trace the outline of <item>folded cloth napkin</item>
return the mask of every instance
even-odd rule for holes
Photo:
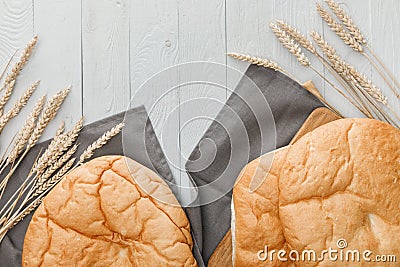
[[[153,129],[147,113],[143,106],[138,108],[130,109],[125,113],[121,113],[85,126],[82,130],[78,140],[79,146],[77,156],[89,145],[104,133],[115,125],[124,120],[125,122],[124,135],[119,134],[112,139],[103,147],[95,152],[94,157],[105,155],[124,155],[133,159],[156,172],[169,184],[173,192],[177,195],[177,191],[173,184],[174,179]],[[24,239],[25,234],[33,213],[31,214],[9,231],[0,245],[0,267],[21,266],[21,256]],[[29,152],[16,172],[10,180],[3,200],[8,199],[23,181],[30,169],[40,149],[45,148],[49,141],[37,145]],[[197,247],[195,247],[193,251],[196,258],[201,264],[202,260]],[[0,201],[0,208],[4,203]]]
[[[222,180],[225,187],[232,188],[238,175],[247,162],[252,161],[268,151],[287,145],[313,110],[324,105],[317,98],[304,89],[301,85],[279,72],[254,65],[250,65],[242,79],[214,121],[199,142],[192,153],[186,165],[187,171],[198,187],[210,185],[208,189],[223,192],[219,187],[222,183],[211,183],[217,179]],[[229,229],[231,221],[231,191],[230,191],[217,200],[200,207],[200,212],[189,214],[190,221],[201,221],[200,229],[194,229],[205,264],[206,264],[214,251]],[[251,101],[257,96],[247,91],[254,86],[254,82],[267,100],[275,122],[276,138],[273,142],[262,142],[260,120],[252,112],[258,109],[268,109],[268,105],[262,107],[258,105],[264,105],[262,101]],[[246,142],[250,145],[249,149],[236,150],[235,155],[230,154],[233,148],[243,146]],[[240,138],[230,139],[236,132],[241,131],[244,125],[246,132]],[[207,198],[207,192],[199,190],[200,203],[203,197]],[[214,145],[210,146],[204,145],[204,141],[210,144],[210,140]],[[210,158],[214,159],[210,165]],[[198,166],[207,166],[202,169]]]

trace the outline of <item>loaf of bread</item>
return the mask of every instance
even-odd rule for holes
[[[198,266],[192,254],[192,241],[189,222],[185,214],[172,193],[164,181],[152,171],[132,160],[121,156],[107,156],[92,160],[68,174],[46,197],[35,213],[25,236],[22,259],[23,265],[28,267],[39,266],[181,266]]]
[[[294,144],[276,153],[272,166],[260,158],[246,166],[239,177],[233,192],[233,215],[232,219],[233,259],[234,266],[349,266],[364,266],[367,260],[375,260],[374,255],[400,255],[400,134],[399,130],[387,124],[375,120],[365,119],[342,119],[322,126],[304,136]],[[330,249],[344,251],[345,258],[331,259],[323,252]],[[253,193],[250,189],[250,184],[253,179],[264,180],[260,187]],[[317,258],[300,257],[305,250],[313,250]],[[345,254],[349,251],[357,250],[360,254],[360,261]],[[279,260],[276,253],[283,249],[286,253]],[[269,253],[275,249],[276,255],[265,257],[267,247]],[[293,254],[291,259],[288,254],[292,251],[298,251],[300,258]],[[364,251],[371,251],[367,258],[363,258]],[[386,262],[385,266],[392,266]]]

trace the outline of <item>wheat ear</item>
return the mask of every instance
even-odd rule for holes
[[[311,40],[310,40],[303,34],[297,29],[289,24],[282,20],[278,20],[276,21],[280,28],[293,38],[294,40],[306,49],[313,54],[317,53],[316,49],[313,44]]]
[[[1,222],[3,225],[0,230],[0,240],[5,234],[10,229],[19,221],[28,214],[32,211],[39,205],[46,193],[50,191],[57,183],[61,181],[64,176],[65,175],[72,170],[79,164],[81,164],[87,159],[93,156],[95,150],[102,147],[106,143],[114,136],[121,132],[121,131],[124,126],[123,122],[113,127],[113,128],[108,131],[101,137],[90,145],[82,154],[79,161],[77,165],[73,166],[75,162],[76,158],[72,158],[59,169],[56,174],[52,176],[42,185],[41,190],[42,193],[35,197],[30,197],[35,200],[26,206],[25,206],[30,199],[29,196],[29,193],[18,209],[11,218],[8,215],[4,221],[4,217]],[[70,157],[76,148],[75,146],[71,149],[73,152],[65,153],[69,155],[62,156],[59,160],[61,162]],[[6,212],[10,214],[10,216],[13,209],[13,207],[9,207]],[[28,187],[36,180],[31,179],[28,186]],[[4,206],[0,213],[0,215],[5,208]],[[37,201],[37,204],[34,203]]]
[[[353,21],[350,17],[335,1],[331,0],[325,0],[325,1],[333,12],[340,20],[347,29],[352,37],[359,43],[360,47],[365,46],[379,64],[380,66],[364,51],[362,50],[359,51],[355,49],[357,51],[367,58],[383,79],[388,86],[396,96],[398,98],[400,98],[400,94],[395,88],[392,84],[387,77],[388,76],[396,86],[398,88],[400,88],[400,84],[396,78],[393,74],[391,70],[389,70],[378,56],[374,52],[369,46],[365,38],[360,29]],[[382,66],[383,72],[380,67]]]
[[[44,131],[47,126],[50,122],[56,115],[64,100],[68,94],[70,90],[70,87],[67,88],[59,92],[50,99],[46,105],[30,137],[27,144],[27,148],[29,149],[34,146]]]
[[[367,42],[359,27],[355,24],[348,14],[334,1],[332,0],[325,0],[325,1],[333,12],[341,21],[345,26],[350,33],[354,38],[356,40],[361,44],[366,44]]]
[[[257,57],[244,54],[234,53],[228,53],[227,55],[239,60],[251,63],[251,64],[275,70],[275,71],[279,71],[283,73],[289,77],[293,80],[297,81],[297,79],[291,74],[287,71],[281,67],[275,62],[271,60]]]
[[[14,162],[23,150],[27,143],[35,127],[36,123],[37,120],[44,106],[46,98],[46,96],[42,96],[37,102],[31,113],[29,115],[24,124],[24,125],[17,135],[16,139],[14,141],[13,148],[7,158],[7,164]]]
[[[362,46],[350,33],[345,30],[341,24],[337,23],[329,13],[325,10],[322,7],[318,2],[317,5],[317,10],[321,17],[328,25],[343,41],[346,44],[356,51],[359,52],[363,52],[364,50]]]
[[[54,164],[57,160],[76,140],[82,128],[83,124],[83,118],[81,118],[75,125],[71,131],[63,133],[59,130],[63,127],[63,124],[58,128],[54,137],[46,149],[32,167],[31,174],[35,173],[39,176],[44,172],[46,168]]]
[[[335,49],[331,46],[316,32],[312,32],[311,35],[320,48],[323,50],[324,54],[328,59],[333,69],[346,81],[351,85],[358,90],[358,92],[351,87],[353,91],[348,91],[357,102],[361,105],[362,109],[358,109],[365,114],[368,118],[373,118],[372,112],[382,117],[389,122],[388,119],[393,122],[395,126],[397,125],[393,119],[383,110],[376,105],[370,98],[385,105],[392,110],[392,108],[388,105],[387,100],[380,89],[375,86],[368,78],[346,62],[336,53]],[[365,101],[367,101],[371,110],[367,108],[368,106]],[[397,117],[398,117],[396,113],[392,112]],[[365,99],[361,98],[362,95]]]
[[[53,165],[64,153],[66,151],[74,144],[77,139],[80,132],[83,126],[83,117],[81,117],[81,118],[74,126],[72,130],[65,133],[60,133],[60,135],[59,142],[57,143],[55,151],[53,151],[50,155],[49,159],[48,159],[46,167],[49,167]],[[59,133],[59,131],[56,132]]]
[[[62,178],[71,168],[75,160],[75,157],[69,161],[51,178],[51,182],[48,180],[44,188],[43,186],[44,191],[36,197],[34,201],[29,204],[20,212],[22,205],[20,208],[15,214],[14,216],[2,223],[5,225],[1,227],[0,232],[0,242],[2,238],[8,231],[25,217],[37,208],[43,200],[48,191],[50,191]],[[26,203],[27,199],[24,203]]]
[[[382,91],[372,84],[372,82],[366,78],[367,77],[355,69],[355,68],[344,61],[336,52],[336,50],[323,39],[322,36],[315,32],[312,32],[311,35],[322,50],[330,63],[333,69],[347,81],[353,83],[355,81],[351,78],[354,78],[356,82],[368,92],[375,99],[379,102],[383,103],[383,104],[387,103],[387,98],[383,96]]]
[[[275,24],[274,23],[270,23],[270,27],[271,29],[277,37],[278,39],[285,48],[289,50],[290,53],[294,55],[300,64],[308,68],[311,64],[309,60],[304,54],[299,44],[295,43],[293,39],[284,31]]]
[[[87,147],[85,151],[80,156],[78,164],[81,164],[86,160],[92,157],[93,156],[95,151],[103,146],[113,137],[120,133],[125,124],[124,122],[118,124],[105,133],[99,138],[97,140]]]
[[[34,37],[26,46],[22,54],[20,59],[14,66],[10,74],[7,75],[3,84],[0,90],[4,89],[11,81],[16,80],[17,77],[20,73],[22,69],[26,64],[28,61],[35,46],[37,42],[37,36],[34,36]]]
[[[22,96],[7,113],[0,117],[0,133],[2,132],[6,124],[13,118],[18,115],[21,110],[26,104],[33,93],[36,89],[39,83],[40,82],[36,82],[30,86],[23,94]]]
[[[276,71],[278,71],[285,72],[283,68],[279,66],[276,62],[266,59],[264,59],[248,55],[236,53],[228,53],[227,55],[233,58],[243,61],[248,62],[254,65],[262,66],[263,67],[272,69]]]
[[[14,90],[15,84],[15,80],[13,80],[6,86],[6,90],[2,97],[1,96],[0,103],[0,115],[1,117],[4,113],[4,108],[6,104],[10,98]]]
[[[6,64],[3,70],[0,75],[0,80],[2,80],[4,75],[5,75],[6,72],[12,61],[16,55],[18,51],[17,49],[10,58]]]
[[[45,172],[39,176],[36,176],[35,179],[37,180],[35,184],[31,190],[33,194],[30,194],[29,199],[31,199],[41,194],[48,188],[49,184],[53,184],[56,179],[57,181],[57,175],[52,176],[56,171],[63,168],[63,166],[67,166],[68,169],[72,166],[75,161],[75,157],[70,164],[70,160],[73,155],[76,151],[78,147],[77,143],[70,148],[70,149],[48,168],[47,168]]]

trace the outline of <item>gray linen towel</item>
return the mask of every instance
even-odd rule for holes
[[[155,134],[147,113],[143,106],[137,108],[131,109],[125,113],[121,113],[88,125],[83,128],[78,141],[79,144],[78,155],[91,143],[99,137],[106,131],[121,121],[125,120],[124,135],[120,134],[113,138],[110,142],[100,149],[96,151],[94,157],[106,155],[124,155],[133,159],[156,172],[170,185],[172,190],[177,193],[176,188],[173,187],[173,177],[162,150]],[[21,266],[21,256],[24,238],[25,234],[33,213],[31,214],[9,231],[0,246],[0,267],[8,267]],[[4,200],[8,198],[23,181],[27,174],[39,150],[47,145],[48,140],[34,147],[28,154],[10,181],[5,194]],[[202,261],[198,248],[194,247],[193,252],[201,267]],[[5,203],[0,202],[0,207]]]
[[[231,199],[231,191],[230,191],[238,175],[247,162],[254,160],[266,152],[287,145],[313,110],[324,105],[300,85],[281,73],[273,70],[251,65],[245,73],[248,78],[242,78],[235,90],[191,154],[186,165],[186,170],[194,181],[199,187],[209,184],[217,179],[223,180],[223,188],[213,188],[217,190],[228,190],[229,192],[216,201],[200,207],[200,211],[189,214],[191,222],[201,221],[201,229],[195,229],[195,235],[205,263],[206,265],[210,257],[230,227],[231,213],[230,207]],[[250,95],[246,92],[253,86],[252,81],[256,84],[266,99],[272,112],[275,123],[276,135],[274,142],[261,142],[260,130],[263,126],[253,113],[253,109],[269,107],[249,107],[249,104],[255,96]],[[243,125],[248,133],[233,142],[229,137],[234,135]],[[244,145],[249,142],[250,150],[239,150],[238,155],[231,155],[232,147]],[[199,190],[200,201],[208,197],[206,192]],[[212,140],[214,146],[201,145],[204,140]],[[211,164],[207,163],[212,155],[216,156]],[[214,187],[218,187],[222,183],[216,183]],[[203,170],[200,166],[207,166]]]

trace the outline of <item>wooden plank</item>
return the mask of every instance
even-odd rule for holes
[[[83,110],[87,122],[91,122],[125,110],[129,103],[130,94],[129,77],[129,18],[128,1],[124,0],[113,1],[105,0],[91,0],[87,1],[82,1],[82,62],[83,70]]]
[[[323,23],[324,29],[324,38],[337,49],[338,54],[349,63],[357,68],[368,76],[371,76],[371,68],[366,59],[343,43],[343,42],[329,27],[326,23]],[[367,1],[363,0],[346,0],[339,3],[343,9],[347,12],[360,27],[365,34],[367,38],[370,36],[370,9]],[[327,85],[325,93],[326,99],[335,106],[340,108],[341,113],[346,117],[359,117],[363,115],[358,111],[338,93],[333,89]],[[335,85],[340,86],[339,82],[327,72],[326,73],[327,76]],[[325,5],[323,6],[329,11],[329,6]]]
[[[28,0],[17,0],[13,1],[5,0],[0,0],[0,66],[3,67],[9,59],[16,49],[23,48],[28,41],[33,37],[33,10],[32,1]]]
[[[301,66],[296,60],[277,40],[269,27],[269,23],[277,19],[281,19],[294,26],[305,34],[312,30],[316,30],[322,33],[322,25],[315,11],[315,1],[304,0],[294,1],[267,0],[261,1],[253,0],[247,1],[233,0],[227,2],[227,45],[229,52],[240,52],[274,60],[291,73],[301,81],[312,80],[321,91],[324,92],[324,82],[316,76],[314,72]],[[228,59],[228,65],[243,71],[247,68],[248,64],[232,59]],[[306,53],[319,71],[323,71],[321,64],[310,55]],[[230,86],[234,86],[237,82],[229,78],[227,79],[231,82]]]
[[[57,92],[71,85],[71,91],[60,110],[55,120],[51,123],[43,136],[43,139],[52,137],[61,120],[64,120],[67,128],[71,127],[78,121],[82,114],[82,105],[81,101],[82,97],[81,70],[81,37],[80,33],[81,25],[80,1],[75,0],[66,2],[62,1],[43,0],[41,1],[34,1],[34,29],[39,38],[37,49],[27,70],[26,77],[30,82],[40,78],[41,82],[35,96],[36,99],[43,94],[47,94],[49,98]],[[36,101],[32,101],[32,105]]]
[[[0,67],[2,71],[9,59],[16,50],[24,48],[27,42],[34,36],[33,17],[33,8],[31,0],[18,0],[14,1],[2,0],[0,2]],[[19,117],[12,120],[6,127],[1,135],[0,152],[2,153],[7,145],[18,130],[23,121],[28,108],[24,108]],[[7,110],[11,107],[24,91],[31,81],[27,78],[28,68],[33,64],[30,61],[22,72],[17,81],[14,93],[5,109]],[[19,50],[18,56],[21,54]],[[36,56],[34,52],[33,57]],[[18,57],[17,58],[12,62],[15,62]]]
[[[369,26],[371,29],[369,37],[368,35],[368,40],[374,51],[379,56],[386,66],[393,74],[399,80],[400,67],[398,63],[400,59],[400,54],[398,48],[397,48],[400,42],[400,37],[397,33],[400,27],[400,22],[398,19],[400,15],[400,6],[399,1],[393,0],[377,0],[373,1],[369,1],[369,20],[370,18]],[[374,69],[372,76],[373,82],[382,89],[388,98],[390,105],[396,109],[400,115],[400,101],[391,91],[379,74]]]
[[[209,63],[194,63],[180,69],[180,83],[199,81],[199,83],[186,85],[182,85],[179,89],[180,99],[179,107],[180,119],[180,142],[179,144],[182,158],[180,167],[184,170],[187,159],[202,136],[225,103],[227,94],[226,89],[226,66],[225,17],[225,2],[209,0],[204,1],[186,0],[179,0],[179,62],[183,63],[201,61],[206,61]],[[189,185],[185,171],[181,175],[181,181],[183,185]],[[208,82],[215,84],[211,86]]]
[[[154,128],[177,183],[179,183],[181,170],[179,168],[180,164],[179,139],[179,113],[175,110],[179,103],[179,94],[178,90],[174,90],[168,94],[162,96],[166,91],[176,85],[179,77],[177,71],[173,70],[165,72],[168,76],[166,77],[161,74],[156,77],[151,77],[164,70],[178,63],[179,43],[178,4],[176,1],[138,0],[134,0],[130,2],[130,75],[131,83],[132,107],[144,104],[148,112]]]

